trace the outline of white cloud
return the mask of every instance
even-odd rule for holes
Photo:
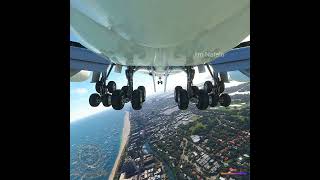
[[[88,93],[88,90],[85,88],[75,88],[72,92],[76,94],[80,94],[79,95]]]
[[[241,82],[232,80],[228,83],[225,83],[225,88],[227,88],[240,85],[246,82]]]
[[[110,109],[112,107],[105,107],[101,104],[97,107],[91,107],[88,102],[88,104],[84,104],[83,106],[79,107],[73,111],[70,112],[70,123],[74,122],[81,119],[85,118],[92,115],[103,111],[106,110]]]

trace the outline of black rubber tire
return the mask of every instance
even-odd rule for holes
[[[196,86],[191,86],[192,91],[192,95],[193,97],[197,97],[199,94],[199,88]]]
[[[123,99],[123,95],[121,90],[115,90],[112,95],[111,98],[111,104],[113,108],[113,109],[117,110],[121,110],[124,106]]]
[[[111,95],[109,94],[104,94],[101,98],[102,103],[105,107],[109,107],[111,104]]]
[[[123,86],[121,89],[122,92],[125,98],[129,97],[127,95],[128,90],[128,86]]]
[[[146,91],[144,86],[140,86],[139,85],[138,90],[140,90],[142,94],[142,102],[145,102],[146,95]]]
[[[211,103],[209,105],[212,107],[214,107],[218,105],[219,101],[219,95],[215,94],[213,94],[208,97],[211,98]]]
[[[95,93],[93,94],[91,94],[89,98],[89,103],[92,107],[96,107],[100,104],[101,100],[101,98],[99,94]]]
[[[178,106],[180,110],[186,110],[188,108],[189,100],[188,94],[186,90],[182,89],[180,91],[179,89],[178,98]]]
[[[132,93],[132,97],[131,101],[132,107],[134,110],[140,110],[142,107],[142,94],[140,90],[138,89],[134,90]]]
[[[199,90],[198,103],[197,102],[196,107],[200,110],[204,110],[208,108],[209,102],[209,96],[207,92],[208,91],[203,90]]]
[[[96,81],[95,88],[96,92],[101,93],[101,90],[103,86],[103,82],[102,81],[98,81],[97,83]]]
[[[225,94],[221,94],[219,98],[219,102],[221,106],[228,107],[231,103],[231,97],[227,94],[223,93]]]
[[[181,89],[182,91],[182,87],[180,86],[176,86],[174,92],[174,98],[176,103],[178,103],[178,94]]]
[[[206,81],[204,84],[204,90],[208,93],[210,93],[213,89],[213,85],[211,81]]]
[[[116,83],[113,81],[109,81],[107,87],[108,88],[108,92],[113,93],[116,89]]]

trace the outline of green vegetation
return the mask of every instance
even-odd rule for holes
[[[190,127],[189,129],[193,135],[196,134],[200,133],[202,131],[207,127],[201,123],[203,122],[197,122],[195,125]]]
[[[195,114],[191,117],[192,121],[196,121],[200,119],[202,117],[200,116]]]

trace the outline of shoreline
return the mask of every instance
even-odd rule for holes
[[[116,173],[119,167],[122,154],[125,152],[125,147],[128,141],[129,136],[130,132],[130,127],[129,112],[127,111],[125,112],[124,121],[124,126],[123,126],[121,142],[118,154],[114,164],[111,172],[109,176],[108,180],[113,180]]]

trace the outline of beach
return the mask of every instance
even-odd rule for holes
[[[110,174],[108,179],[111,180],[113,180],[119,165],[120,165],[121,156],[124,152],[125,151],[125,147],[127,143],[129,136],[130,132],[130,128],[129,113],[127,110],[125,113],[124,120],[124,124],[122,132],[122,136],[120,148],[116,159],[112,170]]]

